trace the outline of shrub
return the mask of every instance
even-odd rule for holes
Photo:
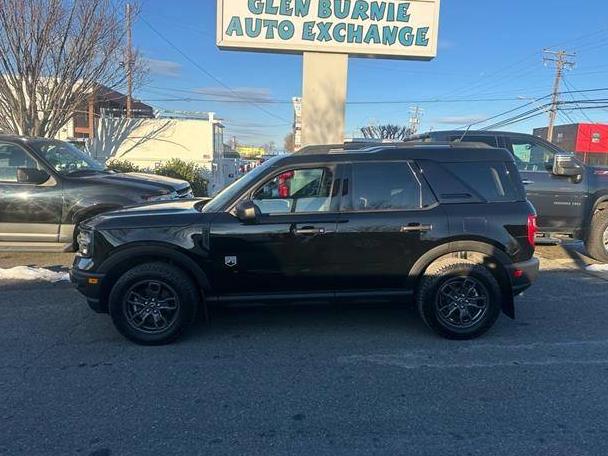
[[[208,195],[208,182],[204,177],[205,169],[192,162],[185,162],[179,159],[171,159],[170,161],[166,162],[153,172],[158,175],[184,180],[190,183],[195,197],[203,197]]]
[[[134,164],[127,160],[120,160],[112,160],[107,163],[108,169],[115,171],[119,173],[140,172],[142,170],[138,166]]]

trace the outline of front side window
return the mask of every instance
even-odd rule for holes
[[[356,211],[410,210],[420,209],[422,205],[422,185],[407,162],[387,162],[383,163],[356,163],[352,165],[353,174],[351,210]]]
[[[329,212],[331,208],[333,177],[332,171],[327,168],[318,168],[314,169],[297,169],[282,172],[265,183],[253,196],[253,201],[259,208],[262,213],[266,215],[296,213],[321,212]]]
[[[38,164],[20,147],[14,144],[0,143],[0,181],[5,182],[16,183],[19,181],[18,176],[19,169],[26,169],[30,168],[39,169]]]
[[[513,139],[511,142],[511,150],[515,156],[518,168],[521,171],[530,171],[547,172],[552,168],[555,154],[555,152],[542,144],[538,142],[525,139]]]

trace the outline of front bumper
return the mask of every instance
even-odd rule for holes
[[[107,303],[102,301],[102,286],[105,275],[86,272],[75,269],[70,269],[70,279],[80,293],[84,295],[91,309],[98,313],[107,313]]]
[[[508,271],[512,282],[513,295],[515,296],[520,294],[530,287],[537,279],[540,271],[540,260],[534,257],[527,261],[513,264],[508,267]]]

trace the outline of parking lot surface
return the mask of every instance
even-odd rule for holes
[[[575,248],[540,248],[543,272],[537,284],[517,301],[517,320],[502,317],[488,336],[467,343],[442,340],[425,328],[412,308],[394,306],[316,307],[213,310],[209,324],[200,320],[186,338],[172,346],[149,348],[132,345],[117,334],[107,316],[93,314],[69,284],[0,282],[0,390],[3,396],[0,406],[0,455],[282,455],[286,454],[319,455],[397,454],[412,455],[608,455],[608,329],[608,274],[589,274],[584,267],[592,262]],[[70,256],[0,255],[0,268],[25,265],[61,268],[70,264]]]

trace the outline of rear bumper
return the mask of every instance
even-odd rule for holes
[[[537,280],[540,270],[540,261],[534,257],[527,261],[513,264],[507,267],[512,284],[513,295],[519,295],[531,286]]]
[[[74,269],[70,269],[70,279],[80,293],[84,295],[87,300],[89,307],[97,313],[107,313],[107,308],[106,304],[102,302],[102,285],[105,275],[101,274],[94,274]]]

